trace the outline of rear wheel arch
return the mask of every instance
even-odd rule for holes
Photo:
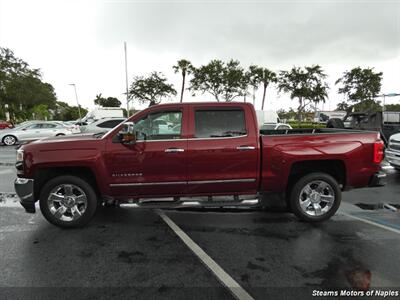
[[[335,214],[339,207],[341,202],[341,192],[340,187],[336,179],[327,173],[314,172],[306,175],[301,178],[295,183],[291,192],[289,200],[291,209],[296,216],[302,220],[309,222],[318,222],[326,220]]]
[[[311,160],[307,161],[301,161],[293,163],[290,169],[287,185],[286,191],[286,195],[287,201],[290,195],[294,185],[302,178],[307,175],[313,173],[324,173],[329,175],[333,177],[339,184],[343,188],[346,184],[346,167],[344,162],[340,160]]]

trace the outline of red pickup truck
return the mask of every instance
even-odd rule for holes
[[[342,190],[381,185],[385,175],[379,172],[384,148],[377,132],[334,129],[316,129],[259,131],[255,110],[250,103],[184,103],[152,106],[138,113],[106,134],[80,135],[44,139],[24,145],[18,150],[16,166],[18,177],[15,182],[15,190],[25,211],[35,213],[35,202],[39,201],[41,211],[48,221],[61,227],[77,227],[85,225],[94,215],[99,205],[104,202],[130,203],[140,207],[174,208],[196,206],[208,207],[260,205],[261,198],[264,202],[276,194],[282,195],[291,210],[301,219],[308,221],[321,221],[330,218],[337,210],[340,204]]]

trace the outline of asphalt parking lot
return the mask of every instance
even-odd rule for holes
[[[400,175],[384,164],[383,169],[388,175],[388,183],[386,187],[355,190],[344,193],[341,209],[331,220],[316,225],[298,221],[292,214],[279,211],[235,210],[143,210],[121,207],[103,207],[93,221],[84,229],[64,230],[51,225],[38,213],[33,215],[25,214],[13,196],[12,182],[15,175],[13,166],[15,151],[12,147],[0,147],[0,298],[41,299],[68,299],[72,298],[95,299],[120,298],[141,299],[270,299],[311,298],[313,294],[330,290],[363,291],[367,288],[375,293],[370,298],[383,298],[376,292],[391,291],[394,297],[400,290],[400,225],[399,212],[394,210],[400,203]]]

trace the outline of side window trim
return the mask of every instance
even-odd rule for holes
[[[232,107],[228,108],[222,107],[215,107],[209,106],[211,107],[200,107],[194,108],[193,113],[194,121],[193,119],[194,129],[194,134],[193,138],[189,138],[189,140],[207,140],[226,139],[231,139],[247,137],[248,135],[248,131],[246,119],[246,115],[245,110],[241,107]],[[242,134],[231,136],[227,136],[201,137],[197,137],[196,134],[196,113],[202,111],[215,111],[213,112],[222,111],[239,111],[243,113],[243,124],[245,132],[246,133]]]
[[[157,110],[150,113],[142,117],[137,123],[143,120],[148,119],[151,115],[155,115],[159,114],[161,115],[171,113],[179,113],[180,115],[180,131],[179,135],[175,138],[168,138],[162,139],[164,138],[156,139],[145,139],[137,140],[137,142],[148,142],[169,141],[174,141],[185,140],[182,136],[183,125],[184,111],[182,108],[175,108],[173,109]],[[167,137],[168,135],[172,135],[174,134],[159,134],[156,136],[161,136],[165,135]]]

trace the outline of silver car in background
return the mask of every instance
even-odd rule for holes
[[[84,133],[96,133],[107,132],[109,131],[124,121],[125,121],[125,118],[103,118],[86,125],[79,126],[83,134]]]
[[[72,128],[63,124],[62,122],[50,121],[28,121],[16,126],[15,128],[2,130],[0,133],[0,142],[5,145],[10,146],[14,145],[18,143],[50,137],[66,135],[72,134],[73,132]]]
[[[392,166],[397,170],[400,171],[400,133],[399,133],[391,135],[389,141],[388,146],[385,152],[385,157],[388,162]]]

